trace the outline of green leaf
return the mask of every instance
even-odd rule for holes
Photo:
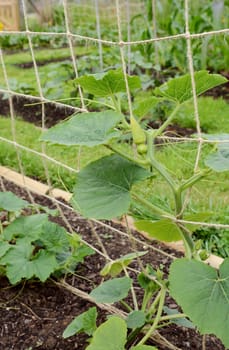
[[[143,168],[117,155],[113,155],[104,157],[90,164],[81,171],[78,174],[73,196],[72,201],[73,206],[82,213],[85,217],[101,219],[111,219],[115,217],[120,216],[127,212],[130,205],[130,191],[133,184],[150,176],[151,174]]]
[[[213,214],[212,212],[201,212],[199,213],[192,213],[184,215],[184,220],[196,222],[204,222],[210,218]],[[188,223],[184,225],[192,232],[193,232],[200,228],[201,226],[201,224],[190,224]]]
[[[16,219],[8,226],[4,229],[3,233],[3,237],[4,239],[9,241],[17,237],[21,238],[25,238],[27,242],[35,241],[39,236],[42,231],[43,227],[43,224],[48,221],[48,215],[46,214],[34,214],[36,215],[27,216],[23,216]]]
[[[156,347],[147,345],[138,345],[130,348],[132,349],[130,350],[158,350]]]
[[[190,321],[186,318],[178,318],[176,319],[172,319],[169,321],[175,324],[180,325],[180,326],[192,329],[196,328],[195,327],[191,321]],[[164,312],[168,315],[178,315],[181,313],[177,310],[179,309],[173,309],[169,308],[166,306],[163,307]]]
[[[135,115],[140,118],[144,117],[148,112],[152,109],[161,101],[162,101],[162,98],[151,96],[152,97],[145,98],[135,103],[135,107],[133,110],[134,115]]]
[[[114,316],[111,316],[107,321],[97,328],[98,329],[94,332],[93,337],[91,343],[86,349],[87,350],[125,350],[125,346],[127,334],[127,329],[125,321],[118,317]]]
[[[117,259],[106,264],[100,273],[103,276],[105,276],[109,274],[113,277],[114,277],[120,273],[123,269],[123,267],[127,267],[132,261],[138,257],[145,255],[147,253],[146,251],[140,252],[139,250],[139,252],[127,254]]]
[[[34,257],[33,253],[34,247],[29,244],[17,244],[11,247],[6,253],[3,258],[0,259],[0,264],[6,265],[6,275],[12,284],[15,284],[19,282],[24,278],[29,279],[33,277],[37,277],[43,282],[47,279],[57,266],[55,256],[41,249]]]
[[[139,273],[137,277],[139,285],[148,292],[153,293],[156,291],[160,288],[159,286],[154,280],[157,276],[157,271],[156,271],[148,264],[146,267],[144,273],[143,271]]]
[[[217,172],[229,171],[229,147],[227,147],[222,144],[218,147],[218,151],[215,153],[209,155],[205,160],[205,164],[210,168]]]
[[[0,192],[0,210],[5,210],[10,212],[14,212],[19,211],[29,206],[30,205],[27,201],[23,200],[15,195],[11,192]]]
[[[191,320],[198,328],[202,334],[214,334],[219,337],[227,349],[229,346],[229,271],[229,257],[221,264],[219,271],[199,261],[184,259],[178,259],[172,263],[169,276],[170,288],[171,294],[182,308],[183,310]]]
[[[67,327],[64,331],[63,334],[63,338],[67,338],[72,336],[80,332],[84,332],[90,336],[96,329],[96,324],[97,312],[96,307],[91,307],[85,312],[76,317]]]
[[[192,90],[191,78],[190,74],[186,74],[186,75],[176,78],[170,80],[164,84],[154,90],[155,94],[177,102],[182,103],[192,98],[193,97]],[[194,73],[194,76],[196,88],[196,94],[197,96],[212,88],[227,82],[227,79],[222,76],[218,74],[209,74],[209,72],[205,70]]]
[[[63,145],[85,145],[89,147],[105,143],[111,139],[120,136],[120,132],[114,129],[117,124],[122,120],[123,116],[119,113],[109,110],[104,112],[99,112],[83,113],[75,115],[70,119],[59,124],[51,128],[42,135],[41,140]]]
[[[119,92],[126,92],[126,85],[123,73],[121,69],[116,70],[111,70],[106,73],[103,73],[83,76],[76,79],[76,83],[77,81],[85,91],[96,96],[100,97],[104,97],[113,95]],[[128,76],[127,79],[130,90],[136,89],[141,87],[140,78],[136,76]]]
[[[160,240],[168,242],[181,240],[182,238],[179,227],[171,220],[166,218],[157,221],[153,221],[145,220],[135,221],[134,226],[138,229],[147,232],[150,236]]]
[[[138,328],[142,327],[145,323],[146,321],[145,313],[143,311],[139,311],[140,310],[136,311],[132,311],[131,313],[129,313],[126,319],[127,327],[131,329]]]
[[[96,288],[90,293],[90,295],[96,302],[101,303],[113,303],[123,299],[127,296],[129,291],[131,287],[132,281],[130,278],[126,277],[123,277],[119,278],[115,278],[104,282]]]
[[[48,221],[43,224],[42,229],[42,230],[39,236],[39,240],[44,248],[48,251],[57,254],[55,253],[60,253],[69,248],[70,247],[68,238],[67,233],[67,231],[62,227],[55,223]]]
[[[11,246],[8,242],[0,241],[0,258],[5,255],[5,254],[9,249]]]

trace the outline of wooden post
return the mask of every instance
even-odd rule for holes
[[[18,31],[20,28],[19,7],[19,1],[17,0],[0,0],[0,26],[1,30],[14,31]]]

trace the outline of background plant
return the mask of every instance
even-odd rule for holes
[[[24,279],[28,280],[32,278],[37,278],[43,282],[52,274],[57,275],[74,271],[78,263],[82,262],[84,257],[93,253],[92,249],[83,244],[78,234],[69,234],[64,228],[49,220],[49,215],[57,215],[56,211],[52,211],[44,207],[33,207],[28,202],[21,199],[10,192],[0,192],[0,212],[2,216],[0,239],[0,267],[1,275],[5,275],[9,279],[10,283],[15,284]],[[29,215],[23,214],[23,210],[31,207],[33,212]],[[41,208],[44,213],[32,213]]]

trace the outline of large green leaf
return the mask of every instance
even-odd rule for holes
[[[117,155],[112,155],[110,156],[104,157],[90,164],[81,171],[79,172],[74,190],[72,201],[73,206],[78,210],[86,217],[102,219],[111,219],[127,212],[130,204],[130,192],[131,188],[134,183],[150,176],[151,174],[143,168]]]
[[[47,251],[54,253],[60,253],[64,251],[69,248],[69,243],[67,231],[62,227],[55,223],[48,221],[44,223],[42,227],[42,231],[39,236],[39,240],[42,244],[43,248],[44,246]]]
[[[104,97],[113,95],[119,92],[126,92],[126,85],[123,73],[121,69],[116,70],[111,70],[105,73],[101,73],[97,74],[83,76],[75,80],[83,87],[83,89],[87,92],[96,96],[100,97]],[[127,81],[128,79],[128,85],[130,89],[135,89],[141,87],[140,78],[136,76],[128,76]]]
[[[76,317],[67,327],[64,331],[63,334],[63,338],[67,338],[76,334],[76,333],[83,332],[91,336],[96,329],[96,324],[97,312],[96,307],[91,307],[85,312]]]
[[[199,222],[205,222],[214,214],[211,212],[198,212],[196,213],[191,213],[185,214],[183,219],[188,221]],[[188,228],[189,231],[193,232],[200,228],[203,225],[199,224],[192,224],[188,223],[184,225]]]
[[[229,134],[225,133],[219,134],[204,134],[203,132],[202,137],[208,140],[215,141],[217,145],[217,141],[223,141],[222,143],[218,143],[218,151],[212,154],[208,155],[208,156],[205,160],[205,164],[212,169],[218,172],[228,171],[229,169]]]
[[[172,79],[167,82],[154,90],[155,94],[177,102],[182,103],[192,98],[193,97],[192,90],[191,77],[189,73],[184,76]],[[227,79],[222,76],[218,74],[209,74],[209,72],[205,70],[194,73],[194,75],[196,88],[196,92],[197,96],[212,88],[227,82]]]
[[[5,253],[9,250],[11,246],[8,242],[2,241],[0,241],[0,258],[5,255]]]
[[[171,294],[182,308],[183,310],[198,328],[202,334],[210,334],[212,333],[219,337],[227,348],[229,347],[229,262],[229,257],[221,264],[219,271],[199,261],[184,259],[178,259],[172,263],[169,276],[170,288]]]
[[[129,291],[131,287],[132,281],[130,278],[126,277],[122,277],[120,278],[115,278],[104,282],[96,288],[90,293],[90,295],[96,302],[101,303],[113,303],[119,301],[123,299],[127,296]]]
[[[218,146],[218,151],[215,153],[209,155],[205,160],[205,164],[212,169],[217,172],[229,171],[229,149],[228,145],[227,147],[222,144]]]
[[[23,200],[15,195],[11,192],[0,192],[0,210],[5,210],[10,212],[14,212],[19,211],[29,206],[29,204],[27,201]]]
[[[6,253],[3,258],[0,259],[0,264],[6,265],[6,274],[12,284],[15,284],[19,282],[24,278],[29,279],[33,277],[38,277],[43,283],[57,267],[57,263],[54,255],[43,250],[41,250],[34,256],[33,252],[34,248],[31,244],[16,244],[15,246],[9,249]]]
[[[36,215],[26,216],[22,216],[16,219],[8,226],[4,229],[3,233],[3,237],[4,239],[9,241],[16,237],[23,238],[28,242],[35,241],[39,236],[43,229],[43,227],[44,223],[48,222],[48,215],[46,214],[34,214]]]
[[[136,220],[134,224],[137,229],[147,232],[150,236],[163,241],[167,241],[168,242],[181,240],[182,238],[179,227],[171,220],[166,218],[157,221],[143,220],[137,221]]]
[[[98,329],[94,332],[93,337],[91,343],[86,349],[87,350],[125,350],[125,346],[127,335],[127,327],[125,321],[118,317],[114,316],[111,316],[107,321],[97,328]]]
[[[120,132],[114,129],[116,125],[120,122],[123,117],[121,114],[114,111],[109,110],[104,112],[97,112],[83,113],[75,115],[68,120],[61,123],[51,128],[42,135],[41,140],[63,145],[85,145],[91,147],[96,145],[103,144],[113,138],[120,136]]]
[[[157,104],[163,99],[158,97],[152,96],[150,96],[150,97],[142,99],[136,102],[134,106],[134,110],[133,111],[136,116],[140,118],[144,117],[147,113],[157,105]]]

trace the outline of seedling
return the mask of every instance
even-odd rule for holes
[[[70,234],[62,227],[57,224],[50,221],[47,213],[26,215],[21,214],[22,210],[32,206],[28,202],[21,199],[10,192],[0,192],[0,212],[11,213],[11,220],[8,220],[2,228],[0,236],[0,262],[1,274],[6,275],[12,285],[18,283],[23,279],[37,278],[43,282],[52,274],[61,274],[69,272],[73,272],[79,262],[83,261],[84,257],[94,252],[81,242],[80,236],[75,233]],[[56,215],[56,212],[48,210],[50,214]],[[43,208],[43,212],[48,209]]]

